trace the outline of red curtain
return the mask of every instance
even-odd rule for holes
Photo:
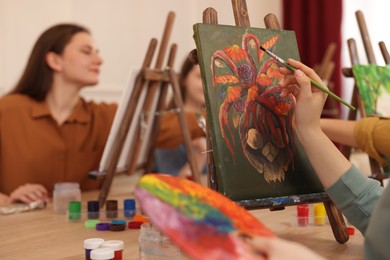
[[[341,91],[341,59],[340,55],[341,45],[341,32],[342,10],[342,0],[283,0],[283,28],[287,30],[291,30],[295,31],[301,59],[302,62],[311,67],[321,62],[323,56],[328,45],[332,42],[337,43],[337,48],[333,60],[335,63],[335,67],[331,81],[334,83],[334,92],[339,95]]]

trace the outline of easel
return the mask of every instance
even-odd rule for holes
[[[271,210],[277,210],[284,209],[284,206],[288,206],[306,203],[324,202],[324,203],[333,232],[336,239],[339,243],[344,243],[348,241],[349,237],[343,217],[341,213],[325,193],[320,193],[313,196],[300,196],[299,202],[280,204],[282,205],[276,207],[271,204],[269,199],[254,199],[235,201],[240,205],[248,209],[267,208]],[[249,17],[245,0],[232,0],[232,3],[236,26],[250,27]],[[208,157],[209,169],[208,173],[209,187],[218,191],[218,184],[216,175],[215,164],[213,153],[208,153]],[[207,8],[203,13],[203,23],[210,24],[217,24],[217,12],[212,8]],[[267,29],[282,30],[277,19],[273,14],[268,14],[264,19],[265,25]],[[191,55],[193,61],[198,61],[198,57],[193,50],[190,55]],[[207,138],[208,142],[208,150],[212,151],[212,148],[210,138]],[[210,126],[210,121],[206,123]],[[208,137],[209,133],[207,133]]]
[[[332,76],[335,66],[335,64],[332,59],[336,50],[337,45],[333,42],[328,45],[328,46],[322,59],[320,63],[313,68],[326,85],[328,85],[329,90],[333,92],[334,85],[330,80]],[[339,106],[335,100],[330,98],[331,99],[327,99],[325,106],[322,112],[322,116],[334,118],[340,118],[340,111]]]
[[[113,148],[108,161],[108,167],[104,182],[99,195],[100,206],[103,207],[108,195],[124,143],[129,130],[134,118],[134,114],[140,101],[141,92],[146,88],[146,97],[142,106],[142,110],[148,122],[149,115],[164,110],[168,87],[172,86],[173,95],[176,106],[179,108],[178,114],[187,154],[193,177],[196,182],[200,182],[200,178],[194,157],[191,147],[191,138],[183,110],[183,105],[177,76],[173,69],[177,46],[174,44],[171,45],[168,60],[164,69],[163,66],[164,59],[175,15],[172,11],[168,15],[159,51],[157,57],[155,68],[150,68],[151,64],[157,44],[157,39],[151,39],[140,71],[135,82],[133,91],[130,97],[125,114],[121,123],[119,133],[115,138]],[[151,118],[150,133],[150,137],[141,137],[141,128],[139,120],[136,120],[135,139],[129,152],[129,164],[128,173],[132,174],[136,169],[137,162],[143,140],[146,140],[146,144],[147,162],[142,165],[144,172],[150,169],[152,154],[154,150],[158,131],[158,123],[159,117]],[[155,111],[152,111],[153,103],[157,97],[157,102]]]
[[[376,59],[372,47],[368,32],[363,14],[361,11],[356,11],[356,16],[360,31],[366,54],[368,62],[371,64],[376,64]],[[370,165],[371,171],[371,177],[378,180],[383,186],[383,181],[384,177],[383,170],[377,161],[370,157],[369,158]],[[358,106],[361,117],[367,117],[358,89],[355,81],[354,85],[351,103],[354,107]],[[354,39],[348,39],[348,45],[350,57],[352,65],[356,65],[360,64],[359,57],[357,52],[356,43]],[[379,45],[386,63],[386,64],[390,64],[390,57],[384,42],[380,42]],[[346,158],[350,158],[351,152],[351,147],[343,146],[342,151]],[[357,111],[350,110],[348,116],[348,120],[357,120]],[[354,77],[353,75],[352,68],[344,68],[343,71],[344,76],[349,77]]]

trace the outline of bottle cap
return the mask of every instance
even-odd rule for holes
[[[126,227],[126,224],[110,224],[109,229],[111,231],[124,231]]]
[[[129,223],[128,221],[128,228],[131,229],[140,229],[141,225],[145,222],[134,221],[130,221]]]
[[[111,248],[96,248],[98,249],[93,249],[90,254],[90,256],[91,260],[102,260],[113,259],[115,254],[113,249]]]
[[[68,211],[71,213],[77,213],[81,212],[81,202],[79,201],[70,201],[68,205]]]
[[[80,188],[80,184],[77,182],[65,182],[61,183],[55,183],[54,188],[54,190],[58,190],[71,189],[78,189]]]
[[[106,203],[106,211],[116,211],[118,208],[118,201],[116,200],[107,200]]]
[[[347,227],[347,231],[349,235],[354,235],[355,231],[356,230],[352,227]]]
[[[111,224],[122,224],[126,225],[127,224],[126,220],[118,219],[120,220],[112,220]]]
[[[101,245],[102,248],[107,248],[105,247],[111,248],[116,251],[123,250],[124,248],[124,242],[121,240],[108,240],[104,242]]]
[[[92,238],[84,240],[84,248],[87,249],[95,249],[99,247],[104,241],[104,239],[100,238]]]
[[[100,223],[96,224],[96,230],[103,231],[110,230],[110,223]]]
[[[299,204],[301,205],[297,205],[297,213],[298,217],[308,217],[309,213],[309,205],[307,204]]]
[[[87,220],[84,222],[84,226],[87,228],[91,228],[95,229],[97,224],[101,222],[98,220]]]
[[[136,206],[135,200],[133,199],[125,199],[124,202],[124,209],[127,210],[135,210]]]
[[[99,201],[88,201],[87,204],[87,208],[88,212],[98,212],[100,209],[99,205]]]
[[[149,220],[148,218],[141,215],[136,215],[135,217],[134,215],[133,221],[139,222],[143,222],[144,223],[149,221]]]

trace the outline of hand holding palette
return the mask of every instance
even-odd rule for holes
[[[246,239],[255,236],[262,236],[273,237],[272,232],[268,229],[246,210],[222,195],[210,189],[191,181],[171,176],[159,174],[150,174],[141,178],[137,186],[135,194],[140,202],[142,210],[156,227],[164,233],[192,258],[197,259],[261,259],[262,256],[246,243]]]

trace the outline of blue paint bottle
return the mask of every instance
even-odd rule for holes
[[[135,216],[136,210],[136,204],[134,199],[125,199],[124,202],[124,216],[127,218],[133,218]]]

